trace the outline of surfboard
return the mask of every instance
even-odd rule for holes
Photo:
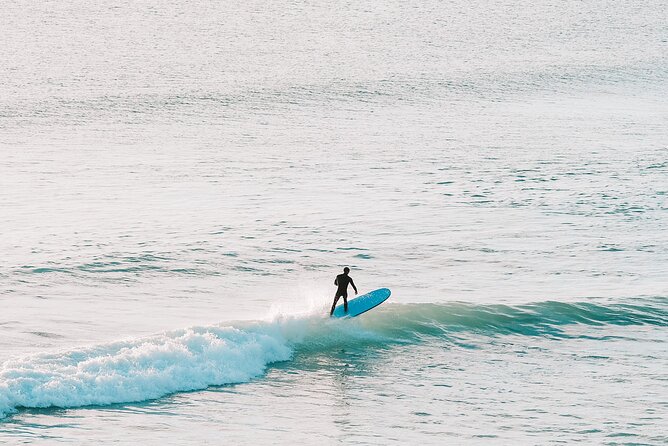
[[[374,308],[382,303],[390,297],[391,291],[386,288],[381,288],[354,298],[348,301],[348,313],[344,312],[344,305],[342,303],[336,307],[332,315],[333,318],[351,317],[355,317]],[[338,302],[342,302],[341,298]]]

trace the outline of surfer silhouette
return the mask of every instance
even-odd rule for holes
[[[348,306],[347,299],[348,295],[347,292],[349,283],[352,286],[357,296],[358,291],[354,283],[352,278],[348,275],[350,271],[349,267],[345,267],[342,274],[337,275],[334,284],[338,286],[330,313],[330,317],[334,311],[339,298],[343,297],[344,305],[344,312],[348,312]]]

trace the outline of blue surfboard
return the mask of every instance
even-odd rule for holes
[[[354,317],[366,312],[374,308],[382,303],[390,297],[391,291],[386,288],[381,288],[357,297],[348,301],[348,313],[344,312],[344,307],[343,303],[337,306],[332,315],[332,317],[338,318],[347,317]]]

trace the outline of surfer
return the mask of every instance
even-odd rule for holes
[[[358,291],[354,283],[352,278],[348,275],[350,271],[349,267],[345,267],[342,274],[337,275],[334,284],[338,286],[330,312],[330,316],[332,315],[335,309],[337,303],[340,297],[342,297],[344,302],[344,312],[347,313],[348,311],[348,306],[347,299],[348,295],[347,292],[349,283],[352,286],[357,296]]]

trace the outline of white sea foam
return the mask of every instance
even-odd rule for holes
[[[432,304],[386,305],[362,318],[343,320],[325,318],[320,314],[301,315],[280,314],[270,321],[237,323],[235,327],[197,327],[164,333],[159,335],[55,353],[30,355],[10,360],[0,366],[0,418],[22,407],[74,407],[145,401],[176,392],[203,389],[209,386],[246,382],[262,374],[269,364],[290,359],[296,352],[307,354],[342,348],[360,348],[392,342],[419,342],[426,337],[448,340],[452,334],[461,337],[463,333],[563,337],[568,336],[565,327],[573,324],[606,325],[647,325],[666,326],[668,320],[665,305],[661,300],[646,299],[632,304],[613,304],[542,302],[518,306],[496,305],[475,305],[458,302],[439,305]]]
[[[290,359],[297,348],[307,351],[319,350],[369,340],[373,343],[379,336],[353,320],[342,322],[324,318],[320,312],[308,314],[276,314],[272,320],[240,323],[226,327],[197,327],[167,332],[157,335],[53,353],[34,354],[8,360],[0,365],[0,419],[20,408],[75,407],[146,401],[176,392],[203,389],[212,386],[246,382],[262,374],[269,364]]]
[[[143,401],[178,391],[202,389],[208,386],[244,382],[263,373],[268,363],[290,359],[293,351],[279,332],[267,334],[230,328],[188,328],[187,329],[146,338],[102,345],[84,349],[75,349],[55,354],[38,354],[6,361],[0,368],[0,416],[5,416],[20,407],[69,407]]]

